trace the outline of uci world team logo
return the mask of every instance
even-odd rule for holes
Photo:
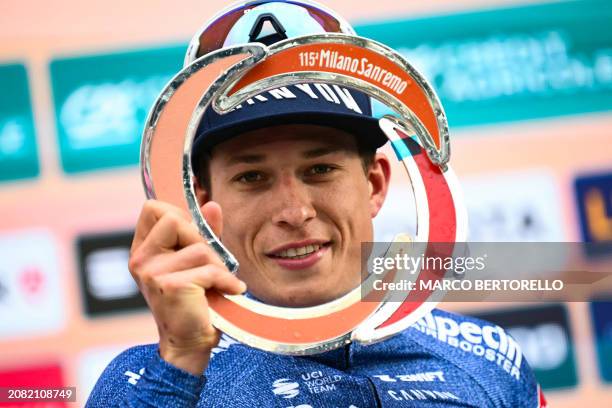
[[[321,394],[338,390],[338,383],[342,381],[342,376],[335,374],[330,374],[326,373],[321,370],[316,370],[301,373],[300,377],[297,381],[287,378],[279,378],[272,383],[272,391],[276,396],[287,399],[293,398],[300,394],[302,390],[306,395],[311,394]]]
[[[587,243],[595,244],[587,247],[587,256],[609,255],[612,254],[612,172],[605,173],[597,174],[577,178],[575,182],[575,190],[577,202],[577,206],[582,236],[582,240]]]

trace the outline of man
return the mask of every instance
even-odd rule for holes
[[[300,84],[263,93],[224,116],[208,109],[197,133],[193,151],[197,194],[204,217],[241,264],[237,277],[230,273],[199,234],[188,213],[162,202],[147,201],[136,226],[129,267],[156,320],[160,343],[130,348],[114,359],[102,375],[88,400],[87,407],[139,406],[176,407],[396,407],[408,406],[539,407],[539,388],[517,344],[500,328],[479,320],[436,311],[424,317],[415,326],[383,342],[367,346],[352,344],[318,355],[299,357],[278,355],[249,347],[219,333],[210,323],[205,294],[208,289],[227,294],[247,293],[265,303],[293,307],[311,306],[331,301],[359,285],[361,277],[361,243],[373,240],[372,221],[384,203],[391,176],[389,158],[375,150],[387,140],[372,117],[369,99],[357,91],[324,84]]]
[[[351,345],[319,355],[304,357],[281,356],[253,349],[224,336],[219,344],[219,334],[209,323],[204,292],[213,289],[229,294],[243,293],[247,287],[251,295],[268,304],[301,307],[325,303],[353,289],[360,281],[361,242],[372,241],[372,219],[383,205],[390,178],[389,158],[374,149],[385,141],[370,115],[369,101],[363,94],[338,87],[316,84],[304,84],[266,92],[223,117],[207,111],[197,136],[194,150],[199,184],[197,191],[207,221],[242,264],[237,277],[230,273],[203,240],[187,214],[165,203],[150,201],[145,204],[137,225],[129,267],[156,318],[160,337],[159,345],[138,346],[123,353],[108,366],[91,396],[87,406],[297,406],[327,407],[412,406],[479,406],[536,407],[538,388],[517,344],[499,328],[484,322],[437,311],[413,327],[386,341],[371,346]]]

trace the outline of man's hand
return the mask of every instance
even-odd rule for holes
[[[228,294],[240,294],[246,290],[246,285],[228,270],[221,260],[200,234],[196,226],[192,224],[190,214],[180,208],[159,201],[149,200],[144,205],[137,223],[129,261],[129,269],[154,315],[160,338],[159,344],[161,357],[173,365],[196,375],[201,375],[208,364],[211,350],[219,341],[219,331],[211,325],[205,291],[212,289]],[[220,205],[209,201],[202,209],[203,215],[217,236],[221,236],[222,216]]]

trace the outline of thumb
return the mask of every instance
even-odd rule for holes
[[[222,233],[223,225],[223,219],[222,212],[221,208],[219,204],[213,201],[207,201],[201,208],[202,215],[203,215],[212,230],[216,236],[220,238]]]

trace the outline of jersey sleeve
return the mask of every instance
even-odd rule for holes
[[[198,401],[200,393],[205,384],[204,376],[195,376],[170,364],[161,358],[158,351],[157,344],[130,348],[119,355],[109,364],[98,380],[86,403],[86,408],[119,407],[195,407]]]

